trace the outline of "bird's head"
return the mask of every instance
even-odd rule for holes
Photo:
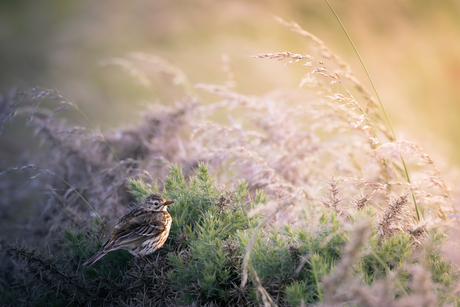
[[[142,202],[141,206],[149,210],[154,211],[166,211],[168,206],[173,203],[175,202],[173,201],[166,201],[164,197],[158,194],[152,194],[148,196],[142,201]]]

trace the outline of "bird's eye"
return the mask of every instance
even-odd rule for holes
[[[159,204],[158,201],[155,201],[154,204],[156,206]]]

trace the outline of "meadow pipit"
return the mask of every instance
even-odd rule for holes
[[[90,266],[109,252],[123,248],[139,258],[152,253],[163,245],[169,235],[172,219],[170,215],[167,211],[167,206],[175,201],[166,201],[160,194],[151,194],[143,200],[141,206],[133,210],[119,219],[112,232],[111,236],[98,252],[83,264],[85,266]]]

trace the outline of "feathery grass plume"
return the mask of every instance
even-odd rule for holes
[[[326,186],[327,191],[328,190],[329,194],[325,194],[323,199],[322,201],[324,205],[328,208],[333,209],[336,214],[340,215],[342,211],[339,207],[338,205],[342,200],[339,194],[339,186],[341,182],[341,180],[336,180],[333,176]]]
[[[17,93],[13,100],[17,102],[15,114],[27,115],[27,124],[36,126],[35,134],[42,139],[44,154],[32,155],[28,162],[41,171],[28,177],[25,172],[17,185],[30,182],[40,174],[56,174],[55,179],[38,182],[38,179],[33,181],[34,189],[48,191],[44,198],[48,198],[47,203],[35,202],[33,208],[41,214],[30,220],[31,225],[23,230],[31,229],[31,233],[26,237],[40,245],[42,241],[54,246],[54,240],[47,240],[56,237],[62,227],[75,227],[81,225],[91,212],[106,217],[110,224],[122,214],[131,197],[122,188],[126,179],[134,175],[145,174],[144,170],[165,173],[170,158],[186,165],[194,164],[193,159],[184,153],[188,148],[177,145],[181,143],[179,130],[188,125],[175,125],[183,121],[192,105],[186,105],[173,109],[158,109],[154,112],[146,111],[143,119],[138,125],[107,133],[104,137],[99,131],[94,136],[80,127],[69,127],[57,119],[57,112],[63,111],[62,105],[67,110],[79,110],[77,106],[57,91],[34,88],[29,91]],[[82,204],[81,199],[86,199],[86,208]],[[11,167],[1,174],[11,173]],[[52,109],[56,102],[59,107]],[[32,229],[42,229],[40,233]],[[90,121],[88,124],[95,127]]]
[[[404,195],[393,201],[389,203],[389,208],[385,209],[382,216],[378,222],[377,226],[382,237],[385,236],[390,236],[396,231],[400,230],[402,226],[401,222],[404,218],[404,207],[407,203],[407,195]]]
[[[432,292],[433,286],[431,280],[431,276],[429,271],[419,266],[413,265],[408,268],[412,275],[412,281],[411,288],[412,292],[409,296],[405,297],[398,301],[398,305],[403,306],[418,306],[431,307],[437,306],[437,298],[436,294]]]
[[[6,96],[4,96],[0,94],[0,134],[5,125],[6,125],[15,117],[16,113],[17,106],[19,102],[15,99],[14,100],[15,94],[15,90],[11,90]]]
[[[325,293],[323,302],[319,306],[325,306],[349,304],[360,306],[434,306],[442,302],[458,302],[458,298],[451,296],[446,288],[440,283],[438,278],[444,275],[454,277],[453,271],[443,260],[439,259],[434,260],[436,265],[424,263],[420,264],[418,260],[411,255],[411,247],[409,243],[410,237],[403,233],[384,239],[380,245],[372,233],[367,248],[363,250],[364,256],[361,261],[354,260],[345,264],[346,259],[351,259],[344,256],[337,265],[336,271],[326,278],[324,282]],[[435,259],[440,251],[434,249],[426,253],[430,259]],[[389,254],[392,257],[396,255],[403,256],[403,258],[395,258],[390,261]],[[373,258],[374,264],[370,266],[368,261]],[[430,277],[431,272],[437,276]],[[440,271],[436,271],[435,267],[439,267]],[[378,269],[379,265],[383,271]],[[443,299],[440,301],[438,295]]]
[[[379,102],[387,123],[390,128],[392,134],[390,140],[397,141],[397,139],[391,123],[383,103],[370,75],[359,53],[346,29],[337,14],[333,8],[327,0],[325,0],[345,33],[355,52],[360,61],[362,66],[365,71]],[[424,212],[420,213],[416,198],[412,189],[410,189],[416,212],[417,221],[421,220],[421,213],[422,217]],[[408,169],[406,165],[405,160],[401,152],[399,155],[404,169],[404,173],[407,181],[410,185],[411,181]],[[392,160],[388,159],[390,164],[393,164]]]
[[[414,173],[412,182],[407,185],[412,190],[423,207],[437,207],[439,216],[446,220],[446,210],[452,210],[455,215],[456,211],[451,198],[449,189],[445,183],[440,173],[439,169],[429,155],[424,152],[418,145],[412,142],[404,141],[396,141],[394,142],[385,144],[381,146],[374,151],[375,154],[374,161],[378,160],[385,156],[394,156],[403,153],[408,157],[415,161],[418,167],[424,166],[429,166],[429,169],[425,169],[423,173]]]
[[[39,171],[40,173],[31,178],[32,179],[39,175],[40,174],[50,174],[56,176],[79,196],[91,210],[99,220],[100,218],[96,211],[95,210],[87,201],[73,186],[60,176],[57,174],[47,169],[43,169],[39,168],[32,164],[28,165],[22,166],[16,166],[10,167],[4,171],[0,173],[0,178],[13,171],[29,169],[31,169]],[[51,192],[54,193],[53,189]]]
[[[370,226],[368,221],[365,221],[355,226],[351,236],[351,241],[346,246],[343,256],[335,268],[331,275],[324,278],[322,282],[324,287],[324,293],[321,300],[325,305],[333,305],[339,303],[335,297],[335,294],[339,291],[339,287],[344,280],[350,279],[353,269],[353,264],[356,263],[359,258],[361,249],[366,243],[370,235]]]
[[[106,66],[113,65],[118,66],[122,68],[124,72],[128,73],[132,78],[136,80],[143,86],[147,88],[150,88],[152,84],[150,78],[143,71],[138,69],[133,63],[124,58],[108,58],[110,59],[105,59],[100,61],[99,64],[101,66]]]
[[[376,93],[381,106],[385,115],[386,121],[390,127],[390,131],[386,129],[383,121],[375,111],[375,124],[369,113],[369,103],[366,110],[362,109],[346,86],[340,80],[341,75],[337,72],[330,72],[326,67],[322,61],[315,60],[312,56],[304,56],[296,54],[293,55],[288,52],[283,53],[271,54],[261,54],[253,56],[255,57],[263,57],[274,58],[281,60],[287,57],[292,58],[287,64],[297,61],[306,59],[315,61],[320,67],[315,68],[311,73],[307,74],[305,81],[310,80],[310,74],[318,74],[324,77],[333,79],[332,83],[340,83],[349,97],[350,104],[357,108],[362,113],[351,117],[353,127],[359,127],[366,123],[365,127],[372,129],[374,135],[369,137],[374,144],[383,144],[379,136],[378,130],[384,133],[389,141],[396,141],[396,138],[382,102],[381,101],[363,62],[363,66],[370,79]],[[346,71],[344,75],[349,77],[349,78],[359,91],[366,93],[365,97],[370,97],[369,93],[362,84],[358,83],[356,77],[353,76],[349,67],[337,56],[332,56],[330,50],[325,46],[323,42],[310,33],[301,29],[296,23],[289,24],[278,17],[279,22],[289,27],[294,31],[306,37],[311,38],[320,49],[319,54],[330,60]],[[401,153],[399,153],[399,157],[402,163],[402,173],[408,182],[415,208],[416,215],[415,219],[419,221],[421,217],[420,206],[417,202],[415,194],[410,185],[411,181],[406,163]],[[389,163],[393,172],[399,181],[399,173],[393,164],[393,160],[387,157]],[[360,60],[362,61],[347,32],[346,33],[355,50]],[[339,97],[339,100],[346,97],[340,94],[335,94],[335,97]],[[342,27],[346,31],[337,16],[334,12]],[[306,66],[311,66],[311,62],[307,62]],[[374,108],[376,103],[372,99],[369,101],[374,102]],[[440,215],[445,216],[443,212]],[[332,7],[328,4],[333,12]],[[350,111],[354,111],[353,107]]]
[[[368,202],[372,199],[372,196],[368,195],[363,195],[365,196],[354,198],[356,199],[352,199],[352,201],[354,205],[357,210],[362,210],[368,206]]]

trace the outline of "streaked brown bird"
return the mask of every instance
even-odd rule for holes
[[[167,212],[167,206],[175,201],[166,201],[160,194],[151,194],[142,201],[141,206],[133,210],[119,219],[118,223],[115,226],[110,237],[97,253],[84,263],[83,266],[90,266],[111,251],[123,249],[138,257],[143,257],[152,253],[162,246],[168,237],[172,221],[171,215]]]

